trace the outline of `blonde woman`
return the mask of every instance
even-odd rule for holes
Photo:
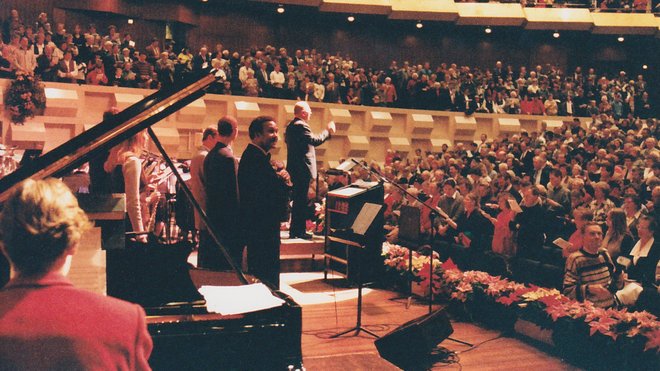
[[[104,170],[111,175],[111,188],[113,193],[126,193],[126,208],[130,222],[130,230],[137,232],[146,232],[149,218],[149,207],[154,201],[157,201],[160,195],[155,191],[150,193],[150,187],[146,187],[150,182],[143,173],[140,156],[145,148],[148,140],[146,131],[141,131],[135,135],[112,149],[108,158],[104,165]],[[147,241],[147,235],[139,235],[135,238],[142,243]]]

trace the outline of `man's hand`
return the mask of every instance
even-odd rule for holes
[[[329,121],[327,125],[327,129],[330,134],[334,134],[336,131],[336,126],[334,121]]]

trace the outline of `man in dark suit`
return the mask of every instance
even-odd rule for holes
[[[546,160],[540,156],[533,156],[533,171],[530,181],[535,185],[542,185],[545,187],[547,187],[549,180],[551,168],[548,166],[546,166]]]
[[[5,203],[0,222],[2,238],[1,250],[11,263],[12,279],[0,292],[0,369],[101,369],[150,370],[148,361],[153,345],[147,330],[144,311],[140,306],[75,288],[66,277],[82,234],[91,224],[79,206],[76,199],[63,182],[55,179],[35,180],[30,179],[20,184]]]
[[[278,128],[273,118],[268,116],[261,116],[254,119],[249,128],[249,134],[251,141],[243,152],[238,172],[238,180],[241,199],[240,205],[241,223],[247,246],[248,271],[262,281],[272,284],[275,288],[279,290],[279,280],[280,264],[279,260],[280,248],[280,223],[286,213],[286,205],[288,198],[286,180],[288,176],[285,170],[277,174],[270,163],[270,151],[278,141]]]
[[[294,119],[288,124],[285,134],[285,139],[287,146],[287,170],[290,174],[293,185],[292,198],[293,202],[291,224],[289,238],[295,238],[312,239],[311,235],[306,232],[306,225],[308,202],[308,192],[310,181],[316,178],[317,174],[315,147],[320,145],[330,138],[335,131],[335,123],[331,121],[323,132],[318,135],[313,134],[308,123],[312,113],[309,104],[303,100],[294,105]]]
[[[231,116],[225,116],[218,121],[218,133],[219,137],[215,146],[209,152],[204,160],[205,188],[207,197],[206,210],[211,226],[222,244],[230,255],[234,264],[240,267],[242,261],[243,249],[239,228],[239,198],[237,176],[238,165],[232,149],[232,144],[237,136],[237,120]],[[198,257],[198,265],[205,268],[216,269],[227,269],[231,267],[217,246],[205,232],[200,235],[200,243]]]

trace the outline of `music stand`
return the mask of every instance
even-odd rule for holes
[[[354,331],[354,336],[356,336],[362,331],[376,338],[380,338],[378,335],[362,327],[362,292],[363,284],[361,271],[363,264],[363,254],[364,244],[346,239],[332,236],[327,236],[330,240],[350,246],[355,247],[359,249],[358,256],[357,283],[358,283],[357,314],[356,325],[349,329],[333,335],[329,338],[336,338]],[[356,218],[351,228],[356,235],[364,237],[377,215],[381,212],[383,205],[369,203],[365,203]]]

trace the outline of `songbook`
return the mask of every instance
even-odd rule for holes
[[[507,201],[511,210],[512,210],[516,213],[520,213],[523,211],[518,203],[515,199],[508,199]]]
[[[560,237],[554,240],[553,243],[554,244],[559,247],[563,250],[569,250],[571,249],[573,245],[571,243]]]
[[[365,235],[367,231],[380,211],[383,206],[378,204],[369,203],[365,203],[356,218],[353,224],[352,229],[354,233],[361,235]]]
[[[630,306],[635,304],[639,296],[643,290],[643,288],[638,282],[631,281],[626,284],[622,289],[617,291],[616,296],[619,301],[626,306]]]

